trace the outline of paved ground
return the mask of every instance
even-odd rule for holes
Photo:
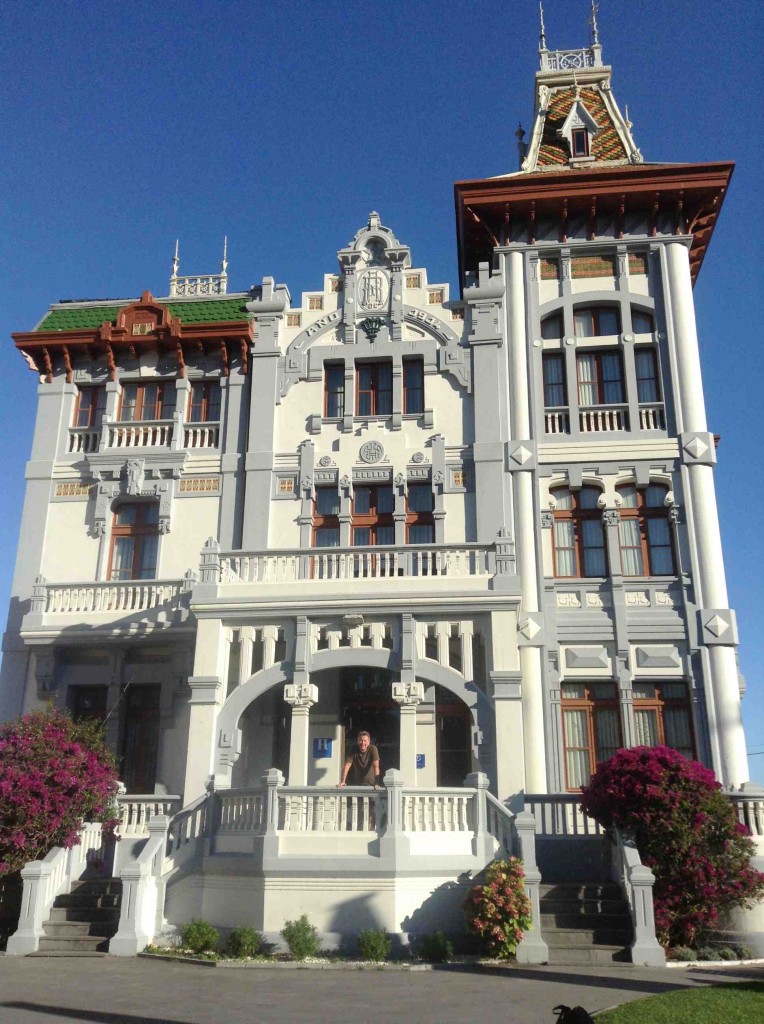
[[[599,968],[584,972],[578,967],[547,967],[417,972],[216,969],[127,958],[0,958],[0,1023],[5,1024],[243,1024],[364,1024],[368,1021],[414,1024],[554,1024],[553,1007],[560,1003],[581,1004],[591,1011],[684,986],[753,979],[764,981],[764,967],[669,969]]]

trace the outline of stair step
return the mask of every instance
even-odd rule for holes
[[[561,930],[582,928],[587,930],[601,928],[619,931],[623,930],[631,931],[632,925],[630,914],[614,914],[582,913],[565,912],[549,913],[542,906],[541,921],[542,928],[557,929]]]
[[[121,893],[122,889],[122,879],[110,877],[111,878],[89,879],[84,879],[73,881],[71,885],[71,891],[86,892],[97,892],[102,893],[106,892]]]
[[[54,908],[73,908],[114,909],[120,907],[121,893],[106,893],[102,895],[86,892],[74,892],[59,895],[54,902]]]
[[[579,914],[611,916],[630,916],[630,911],[627,903],[624,899],[616,900],[607,899],[599,900],[562,900],[551,896],[547,896],[540,899],[540,907],[543,914],[563,914],[572,915]]]
[[[87,951],[94,952],[98,951],[108,952],[109,938],[102,936],[78,936],[74,938],[56,938],[44,936],[40,938],[39,953],[58,952],[74,952]]]
[[[36,957],[105,957],[108,955],[108,951],[70,950],[49,950],[47,951],[41,950],[27,954],[27,956]]]
[[[548,961],[549,965],[562,966],[607,965],[616,963],[627,963],[631,961],[630,951],[627,947],[599,945],[587,945],[575,947],[556,947],[548,943],[549,954]]]
[[[50,912],[49,922],[102,922],[106,923],[119,922],[119,907],[59,906],[54,905]]]
[[[632,929],[580,928],[565,930],[542,930],[542,934],[547,944],[551,943],[557,947],[572,947],[586,944],[591,945],[624,946],[630,943],[632,938]]]
[[[546,882],[540,885],[539,889],[540,897],[543,898],[551,896],[560,901],[599,900],[623,900],[623,893],[619,885],[611,882],[593,883]]]
[[[81,937],[94,937],[108,938],[115,934],[119,922],[59,921],[48,920],[42,925],[46,936],[57,939],[77,939]]]

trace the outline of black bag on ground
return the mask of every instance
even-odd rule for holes
[[[596,1024],[591,1015],[581,1006],[571,1007],[564,1005],[559,1005],[552,1010],[558,1015],[557,1024]]]

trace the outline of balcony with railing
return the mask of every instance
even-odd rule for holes
[[[632,427],[628,403],[579,406],[577,416],[578,430],[580,434],[619,433],[629,431]],[[544,431],[547,436],[567,435],[571,433],[571,411],[567,406],[547,406],[544,410]],[[665,409],[663,403],[640,403],[638,407],[638,420],[636,430],[641,431],[665,431],[666,427]],[[574,413],[572,421],[576,423],[576,417]]]
[[[211,449],[219,446],[220,422],[185,422],[177,415],[171,419],[129,421],[117,420],[104,420],[101,427],[73,427],[69,429],[67,454],[88,454],[115,449],[163,449],[176,451],[181,450]]]

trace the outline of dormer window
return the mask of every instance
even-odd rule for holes
[[[589,137],[585,128],[577,128],[572,130],[571,137],[571,148],[573,157],[585,157],[589,156]]]

